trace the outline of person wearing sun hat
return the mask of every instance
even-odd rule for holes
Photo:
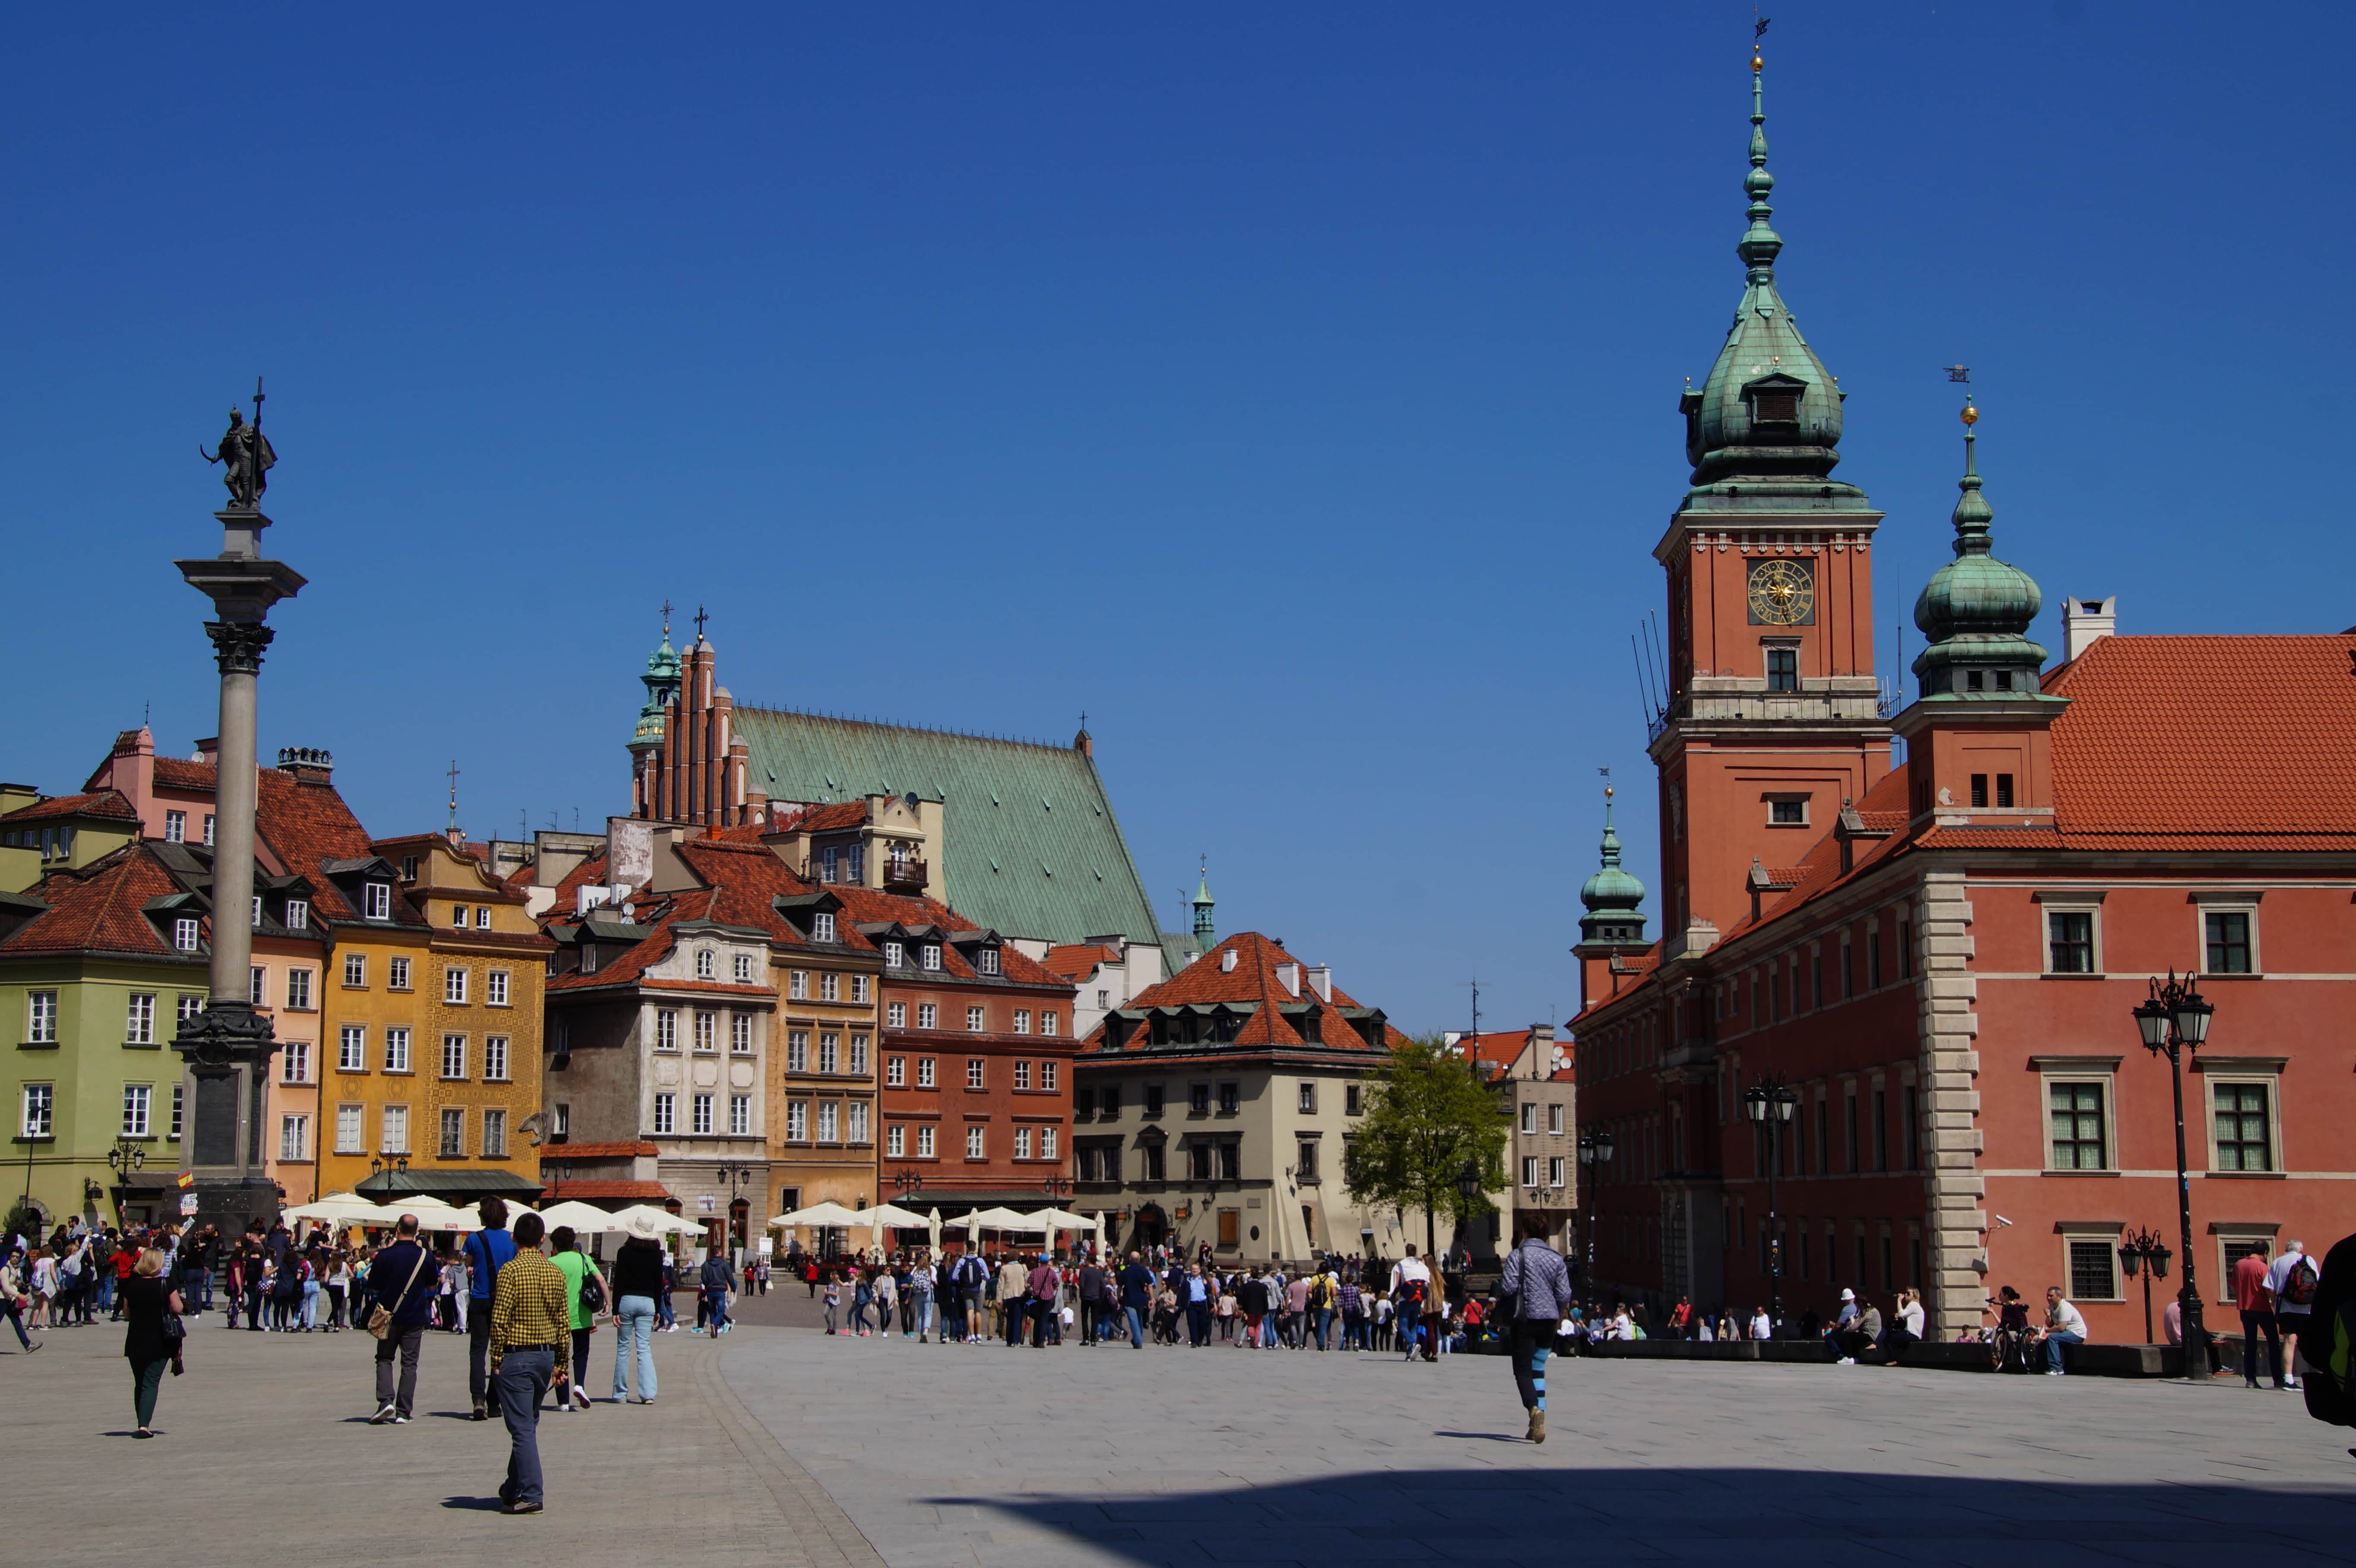
[[[641,1211],[631,1215],[613,1266],[614,1319],[616,1329],[616,1350],[611,1396],[614,1403],[624,1403],[628,1393],[627,1371],[634,1358],[637,1365],[637,1403],[651,1404],[656,1399],[658,1381],[651,1346],[658,1313],[657,1303],[662,1287],[664,1259],[658,1226],[653,1215]]]

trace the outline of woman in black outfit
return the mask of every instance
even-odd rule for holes
[[[166,1367],[177,1361],[181,1341],[165,1338],[166,1313],[177,1314],[182,1310],[181,1296],[160,1277],[166,1263],[162,1252],[152,1248],[142,1252],[131,1278],[123,1284],[124,1317],[127,1327],[124,1351],[134,1376],[134,1402],[137,1422],[136,1438],[150,1438],[155,1435],[150,1426]]]

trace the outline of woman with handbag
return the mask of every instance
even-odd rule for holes
[[[138,1425],[134,1436],[145,1439],[155,1435],[151,1424],[166,1365],[176,1372],[181,1370],[180,1355],[185,1335],[178,1314],[182,1311],[182,1297],[164,1281],[164,1253],[152,1248],[142,1253],[124,1291],[125,1358],[130,1361],[134,1381],[134,1408]]]
[[[573,1227],[561,1225],[550,1233],[552,1261],[565,1277],[571,1355],[569,1364],[560,1364],[555,1386],[560,1409],[590,1410],[591,1401],[585,1391],[588,1358],[595,1322],[607,1307],[609,1295],[605,1280],[594,1261],[578,1248],[578,1237]]]

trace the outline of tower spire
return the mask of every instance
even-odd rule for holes
[[[1984,496],[1976,463],[1977,409],[1968,391],[1959,417],[1965,428],[1965,468],[1953,514],[1954,558],[1931,577],[1917,602],[1913,617],[1927,644],[1912,664],[1923,699],[2036,695],[2047,650],[2026,636],[2041,605],[2041,592],[2029,574],[1994,556],[1990,526],[1994,511]]]
[[[1958,555],[1987,555],[1991,549],[1990,527],[1993,508],[1982,494],[1982,480],[1976,469],[1976,426],[1979,416],[1967,388],[1965,404],[1959,417],[1965,428],[1965,472],[1959,482],[1959,498],[1951,516],[1955,532],[1954,552]]]
[[[1768,223],[1773,209],[1768,200],[1775,180],[1766,167],[1769,148],[1764,133],[1763,88],[1763,58],[1759,44],[1768,25],[1763,17],[1755,24],[1753,58],[1751,63],[1753,75],[1752,130],[1749,149],[1750,172],[1744,176],[1744,188],[1751,200],[1746,213],[1751,222],[1737,250],[1749,269],[1749,281],[1755,284],[1772,282],[1773,262],[1783,242]]]

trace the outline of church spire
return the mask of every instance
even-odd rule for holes
[[[1977,410],[1967,390],[1960,419],[1965,430],[1965,464],[1953,516],[1954,558],[1933,575],[1918,598],[1914,618],[1928,645],[1912,664],[1923,699],[1955,697],[2019,697],[2036,693],[2047,651],[2026,635],[2041,605],[2041,592],[2029,574],[1992,555],[1992,507],[1984,495],[1976,463]]]
[[[1214,913],[1215,901],[1207,889],[1207,865],[1205,858],[1200,872],[1197,891],[1193,901],[1194,921],[1193,933],[1202,951],[1207,952],[1216,944]]]
[[[1587,912],[1580,921],[1582,942],[1644,943],[1644,917],[1640,910],[1646,892],[1643,882],[1622,868],[1622,848],[1612,818],[1612,786],[1605,784],[1605,820],[1600,848],[1601,869],[1583,884],[1580,898]]]
[[[1768,224],[1773,209],[1767,199],[1773,187],[1774,178],[1767,169],[1768,145],[1764,133],[1763,88],[1763,59],[1755,37],[1751,68],[1753,74],[1752,131],[1749,149],[1750,173],[1744,176],[1744,188],[1751,199],[1747,211],[1751,223],[1737,249],[1749,270],[1749,281],[1755,284],[1772,282],[1772,265],[1783,241]]]

